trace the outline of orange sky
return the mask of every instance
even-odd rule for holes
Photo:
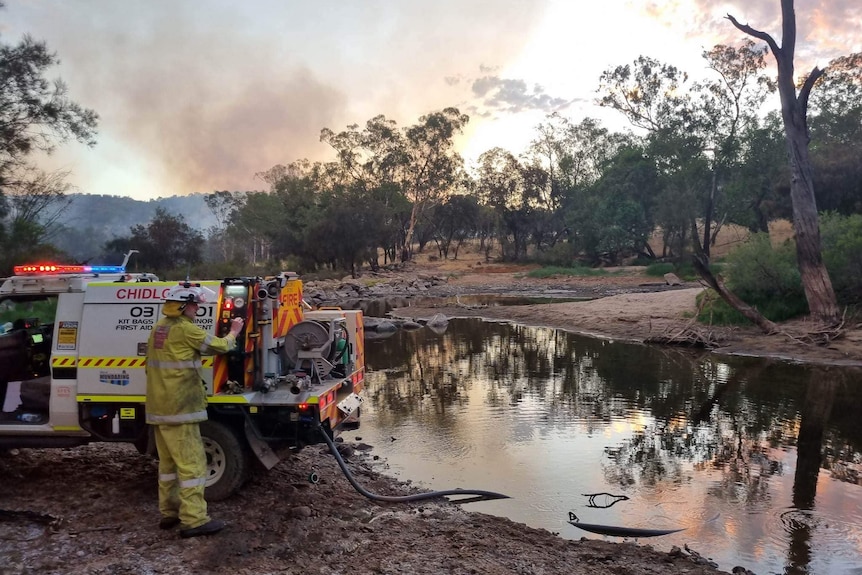
[[[548,113],[557,111],[577,122],[589,115],[623,127],[621,119],[593,105],[598,77],[607,67],[628,63],[641,54],[659,58],[696,74],[703,68],[699,53],[717,43],[743,39],[723,16],[728,13],[780,39],[779,0],[754,0],[717,3],[712,0],[609,0],[590,2],[570,0],[303,1],[80,0],[8,0],[0,15],[0,41],[13,44],[25,33],[47,42],[63,62],[50,75],[64,79],[74,100],[100,114],[98,145],[92,150],[72,142],[63,146],[42,166],[71,170],[70,180],[80,192],[122,195],[140,199],[225,189],[241,190],[266,188],[253,174],[296,159],[327,160],[333,156],[318,138],[323,127],[338,131],[382,113],[404,126],[415,123],[422,114],[454,104],[473,118],[460,146],[468,160],[497,144],[519,154],[533,137],[533,128]],[[856,0],[797,0],[800,60],[815,62],[862,49],[862,4]]]

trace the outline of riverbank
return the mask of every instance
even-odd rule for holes
[[[412,303],[392,310],[392,316],[422,321],[440,313],[448,317],[478,317],[497,320],[506,320],[533,326],[548,327],[609,339],[634,342],[651,342],[692,330],[707,332],[714,345],[712,353],[753,356],[824,365],[862,366],[862,318],[847,318],[841,336],[825,345],[812,344],[810,335],[825,329],[816,322],[806,318],[780,323],[781,333],[767,336],[754,326],[708,326],[692,321],[697,309],[696,297],[704,288],[694,281],[671,287],[659,279],[646,276],[643,268],[617,268],[602,276],[530,278],[526,275],[528,268],[516,268],[492,265],[451,272],[445,285],[429,289],[427,295],[514,294],[560,298],[570,297],[593,298],[586,301],[567,301],[515,306],[476,306],[452,304],[426,307]],[[445,268],[424,265],[410,272],[422,275],[447,273]]]

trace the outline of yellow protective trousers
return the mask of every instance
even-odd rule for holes
[[[210,518],[207,514],[207,505],[204,494],[207,470],[206,457],[198,423],[174,425],[154,425],[155,438],[159,459],[159,509],[163,517],[179,517],[181,529],[194,528],[209,522]]]

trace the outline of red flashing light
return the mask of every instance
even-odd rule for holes
[[[14,266],[13,270],[15,275],[40,275],[86,273],[125,273],[125,268],[122,266],[99,266],[77,265],[53,264],[31,264],[27,265]]]
[[[309,406],[307,403],[303,403],[299,404],[298,408],[300,411],[304,411],[308,410]]]
[[[229,310],[233,308],[233,300],[231,299],[225,299],[223,307],[225,310]]]

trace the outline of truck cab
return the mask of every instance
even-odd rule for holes
[[[148,273],[127,273],[123,266],[76,266],[42,264],[16,266],[15,275],[0,283],[0,447],[68,447],[94,442],[128,442],[143,452],[154,452],[146,420],[146,342],[152,327],[159,319],[165,294],[177,282],[165,282]],[[225,335],[234,316],[246,320],[235,349],[224,355],[203,357],[201,375],[208,394],[208,420],[200,425],[208,460],[207,498],[219,500],[239,490],[254,459],[268,468],[278,463],[281,448],[298,449],[337,436],[342,430],[358,426],[364,379],[364,334],[361,310],[311,309],[302,300],[302,282],[296,274],[285,272],[269,277],[238,277],[198,282],[219,294],[217,301],[200,305],[195,322],[217,337]]]

